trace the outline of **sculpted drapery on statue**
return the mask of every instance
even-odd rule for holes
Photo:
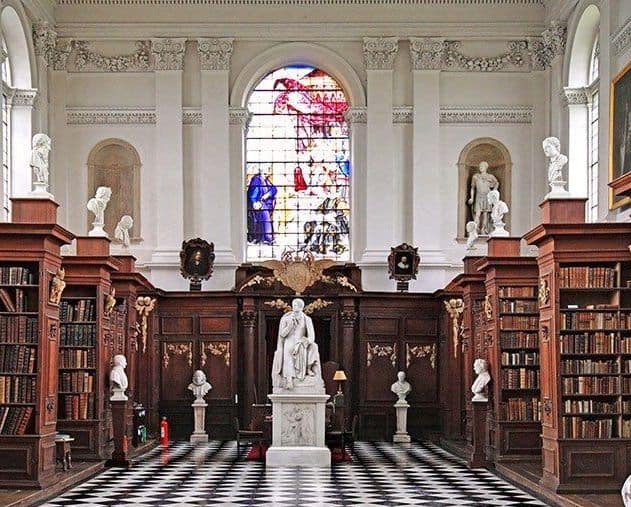
[[[292,390],[299,387],[312,388],[319,390],[323,389],[323,384],[318,346],[315,342],[315,334],[312,319],[303,312],[304,303],[302,299],[297,298],[292,301],[292,311],[284,314],[280,321],[279,327],[277,347],[274,357],[272,371],[272,382],[275,393],[284,390]]]
[[[483,235],[487,235],[491,232],[490,221],[490,215],[492,208],[488,201],[488,195],[490,191],[499,189],[499,182],[497,178],[488,172],[489,165],[485,160],[479,163],[479,172],[472,176],[468,203],[471,207],[471,211],[473,219],[477,227],[478,234]]]

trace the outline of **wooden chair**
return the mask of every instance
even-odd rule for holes
[[[238,454],[240,454],[242,445],[244,447],[246,447],[249,445],[253,445],[257,444],[262,447],[263,435],[263,430],[241,429],[239,423],[238,417],[235,417],[234,420],[237,438],[237,444]]]
[[[347,442],[352,450],[354,449],[354,443],[357,439],[358,425],[359,420],[358,415],[354,415],[352,421],[350,431],[345,431],[344,436],[345,442]]]

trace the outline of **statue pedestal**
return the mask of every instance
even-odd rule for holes
[[[488,462],[486,456],[487,434],[487,421],[488,399],[480,398],[476,399],[477,395],[472,399],[473,413],[472,442],[472,449],[468,461],[469,468],[479,468],[488,467]]]
[[[396,412],[396,432],[393,437],[393,443],[410,443],[411,439],[407,431],[407,413],[409,406],[408,402],[402,401],[397,401],[394,405]]]
[[[331,467],[331,455],[329,450],[325,445],[325,404],[330,396],[325,394],[314,394],[285,393],[268,395],[273,405],[272,445],[266,452],[266,466],[274,467],[283,466],[298,466]]]
[[[194,444],[200,443],[204,443],[208,442],[208,435],[205,430],[205,414],[208,404],[204,402],[197,402],[197,401],[192,404],[194,415],[194,431],[190,438],[190,442]]]
[[[123,400],[120,397],[116,398],[113,395],[110,400],[112,419],[112,424],[114,436],[114,449],[111,459],[106,461],[105,466],[110,467],[122,467],[127,468],[131,467],[132,462],[129,456],[129,439],[126,433],[126,421],[128,408],[128,401],[126,395]]]

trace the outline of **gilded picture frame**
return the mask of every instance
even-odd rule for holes
[[[612,79],[610,86],[609,150],[609,183],[631,172],[631,61]],[[631,203],[631,198],[623,196],[616,196],[610,187],[609,192],[609,209],[613,210]]]

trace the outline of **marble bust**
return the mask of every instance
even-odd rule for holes
[[[192,381],[187,388],[192,392],[195,397],[194,403],[205,403],[204,397],[212,388],[211,384],[207,382],[206,374],[201,370],[196,370],[193,374]]]
[[[319,350],[315,340],[315,334],[312,319],[304,313],[304,300],[297,298],[292,300],[292,310],[281,317],[278,334],[277,347],[274,356],[272,368],[272,383],[275,394],[300,387],[302,391],[306,390],[310,392],[318,393],[323,391],[324,385],[322,378]]]
[[[466,250],[473,250],[475,243],[479,236],[478,234],[476,222],[472,221],[468,221],[465,227],[467,234]]]
[[[131,216],[127,215],[123,215],[116,226],[114,233],[115,238],[120,241],[125,248],[128,248],[130,245],[130,237],[129,232],[133,225],[133,220]]]
[[[621,492],[622,499],[624,506],[625,507],[631,507],[631,474],[625,481],[622,487]]]
[[[35,188],[34,193],[47,194],[48,183],[49,179],[49,153],[51,149],[51,141],[50,137],[42,133],[38,133],[33,136],[32,141],[32,147],[30,165],[33,176],[33,183]]]
[[[114,365],[111,370],[109,378],[112,395],[110,398],[111,401],[125,401],[129,398],[124,394],[128,386],[128,379],[125,370],[127,363],[125,356],[118,354],[120,355],[115,355],[113,359]]]
[[[500,194],[498,190],[494,189],[488,193],[488,200],[491,210],[492,230],[490,234],[491,237],[504,237],[509,236],[509,232],[505,228],[505,224],[503,220],[504,215],[510,211],[506,203],[500,199]]]
[[[488,364],[486,360],[478,358],[474,363],[474,370],[477,375],[476,379],[472,385],[471,390],[474,395],[471,401],[488,401],[488,398],[485,393],[486,387],[490,381],[491,377],[488,371]]]
[[[565,188],[565,182],[562,177],[562,173],[563,167],[568,163],[568,157],[560,153],[560,142],[558,138],[554,137],[549,137],[543,140],[542,145],[544,153],[548,159],[549,163],[548,168],[548,181],[551,191],[546,197],[568,197],[569,193]]]
[[[112,192],[110,187],[100,186],[97,189],[94,197],[89,200],[87,204],[87,209],[94,214],[95,218],[92,224],[93,227],[88,236],[101,236],[108,237],[107,233],[103,230],[104,222],[104,213],[111,196]]]
[[[406,398],[411,391],[411,385],[405,380],[406,376],[405,372],[399,371],[397,374],[397,381],[391,385],[391,391],[399,397],[397,403],[406,403]]]

